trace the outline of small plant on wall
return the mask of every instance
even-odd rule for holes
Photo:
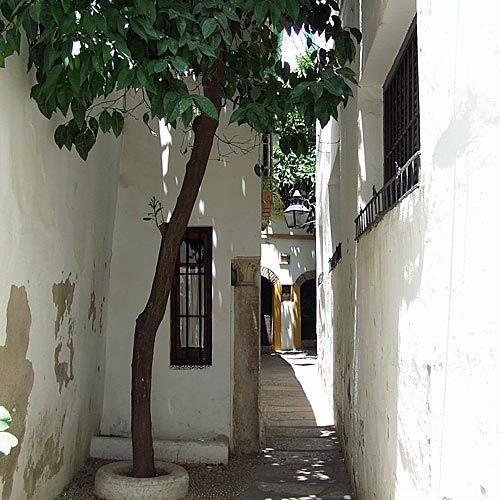
[[[4,458],[10,453],[11,449],[18,445],[18,441],[16,437],[8,431],[12,423],[12,419],[10,414],[6,408],[0,405],[0,459]]]

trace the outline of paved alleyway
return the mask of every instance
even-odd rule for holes
[[[331,417],[324,409],[322,403],[324,399],[322,395],[316,369],[316,356],[300,353],[283,355],[267,354],[262,356],[261,367],[261,404],[265,425],[265,445],[262,462],[253,469],[250,489],[240,498],[246,500],[314,500],[352,500],[351,490]]]

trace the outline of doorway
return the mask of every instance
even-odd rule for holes
[[[303,347],[315,347],[317,338],[316,333],[316,279],[309,279],[300,286],[300,297],[301,305],[300,303],[301,326],[301,341]]]
[[[265,277],[261,276],[261,347],[265,348],[265,350],[270,350],[273,343],[273,292],[274,288],[272,283]]]

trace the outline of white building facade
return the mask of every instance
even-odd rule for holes
[[[358,26],[364,34],[358,66],[359,86],[341,117],[320,132],[318,146],[317,197],[318,353],[320,370],[343,445],[353,485],[359,500],[491,499],[500,497],[500,480],[497,466],[500,456],[500,397],[497,385],[500,378],[500,322],[496,311],[497,287],[500,277],[493,225],[497,208],[496,186],[500,180],[498,138],[500,134],[500,76],[496,70],[500,41],[496,19],[500,10],[496,2],[487,1],[479,11],[463,0],[389,0],[343,2],[347,25]],[[479,39],[481,50],[469,41]],[[335,251],[341,243],[341,255]]]
[[[315,234],[309,234],[306,229],[297,228],[290,230],[282,217],[274,216],[269,226],[261,233],[261,269],[262,305],[261,328],[269,330],[269,339],[266,343],[265,335],[261,335],[261,343],[264,347],[268,343],[274,350],[299,350],[305,347],[313,347],[315,343],[315,319],[308,316],[315,313],[316,294],[315,247]],[[271,304],[266,304],[266,288],[272,286],[272,292]]]

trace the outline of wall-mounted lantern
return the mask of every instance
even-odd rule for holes
[[[299,228],[305,225],[310,214],[310,210],[305,203],[307,203],[298,190],[296,190],[290,200],[290,203],[288,207],[284,212],[285,220],[288,228]]]

